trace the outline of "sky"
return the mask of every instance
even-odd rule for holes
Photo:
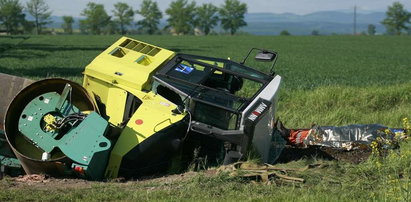
[[[401,2],[409,12],[411,9],[411,0],[239,0],[242,2],[247,3],[249,13],[269,12],[272,13],[286,13],[305,14],[314,12],[331,10],[346,11],[353,10],[355,4],[360,11],[386,11],[388,6],[397,1]],[[135,9],[138,9],[142,1],[143,0],[117,0],[113,1],[109,0],[45,0],[53,12],[53,16],[60,16],[67,15],[76,17],[80,17],[80,13],[86,6],[87,2],[93,2],[105,5],[106,10],[110,15],[113,8],[113,4],[120,2],[118,1],[127,3]],[[219,6],[223,4],[225,0],[196,0],[197,5],[205,3],[212,3],[215,5]],[[153,0],[157,2],[161,10],[164,11],[173,0]],[[20,1],[24,6],[28,0],[20,0]]]

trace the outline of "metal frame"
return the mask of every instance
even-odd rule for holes
[[[232,113],[237,115],[236,128],[240,128],[242,113],[247,107],[256,97],[268,84],[273,78],[273,76],[235,62],[228,60],[217,58],[208,57],[186,54],[178,54],[161,68],[154,77],[155,80],[169,88],[175,92],[181,94],[187,98],[194,100],[192,101],[198,102],[218,108]],[[203,84],[207,78],[216,71],[220,71],[234,76],[238,76],[249,80],[257,82],[263,85],[254,94],[251,98],[241,97],[225,91],[213,88],[203,85]],[[168,75],[167,73],[174,68],[184,60],[193,64],[197,64],[205,67],[210,69],[198,83],[188,81]],[[235,109],[223,106],[204,100],[191,96],[196,92],[201,91],[201,89],[206,89],[211,91],[215,91],[234,98],[233,101],[238,100],[244,101],[239,108]],[[261,75],[263,79],[254,77],[246,74],[219,67],[215,65],[209,64],[196,60],[199,59],[225,63],[230,63],[238,66]],[[189,85],[194,87],[192,93],[186,93],[176,87],[168,82],[163,80],[161,77],[184,84]]]

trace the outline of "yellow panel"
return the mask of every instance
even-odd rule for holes
[[[123,118],[125,107],[126,100],[127,96],[127,92],[122,89],[116,88],[109,88],[108,97],[106,104],[106,114],[110,117],[108,121],[114,125],[118,126],[123,122]]]
[[[149,90],[151,86],[151,77],[160,66],[171,59],[175,54],[174,52],[126,37],[122,37],[93,60],[86,68],[84,72],[85,76],[90,76],[114,85],[120,84],[137,90]]]
[[[91,77],[87,77],[84,81],[84,85],[87,91],[94,97],[99,97],[101,102],[105,105],[105,110],[106,114],[109,118],[110,123],[117,126],[121,124],[123,120],[125,105],[127,95],[127,91],[124,90],[112,85],[102,81],[95,79]]]
[[[112,151],[111,154],[106,172],[106,178],[117,178],[119,167],[121,164],[122,157],[139,144],[146,139],[157,132],[183,119],[185,115],[180,115],[172,114],[171,111],[177,107],[174,104],[161,97],[150,92],[145,95],[142,99],[143,103],[131,118],[124,130],[123,130]],[[136,124],[140,121],[143,124]]]
[[[107,82],[102,82],[98,80],[93,78],[94,77],[89,77],[85,76],[84,79],[83,86],[89,93],[94,99],[95,95],[98,95],[102,102],[105,104],[107,101],[108,90],[107,89],[111,86],[106,83]]]

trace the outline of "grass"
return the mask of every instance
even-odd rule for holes
[[[279,115],[286,125],[295,126],[305,128],[309,127],[314,123],[324,125],[338,125],[357,124],[378,123],[393,127],[402,127],[402,119],[411,115],[411,86],[409,82],[403,84],[399,84],[383,86],[374,85],[366,87],[338,86],[325,86],[319,87],[313,90],[302,90],[282,91],[279,106]]]
[[[399,127],[399,120],[410,113],[409,103],[409,94],[411,73],[410,69],[411,59],[408,54],[411,50],[411,41],[409,36],[392,37],[386,36],[375,36],[371,37],[363,36],[303,36],[299,37],[291,36],[239,36],[235,37],[223,36],[196,37],[191,36],[131,36],[131,37],[178,52],[225,58],[229,57],[236,61],[241,61],[251,47],[259,47],[279,51],[279,60],[276,66],[276,72],[283,77],[279,103],[278,114],[286,123],[288,127],[308,127],[314,122],[321,125],[342,125],[352,123],[379,123],[388,125],[392,127]],[[87,64],[103,50],[121,36],[77,36],[32,36],[26,40],[20,39],[0,38],[0,72],[37,79],[48,77],[62,77],[81,82],[82,72]],[[251,66],[260,67],[257,63],[251,62]]]
[[[201,172],[193,177],[175,181],[151,181],[119,183],[94,183],[87,186],[74,186],[67,188],[62,181],[60,187],[41,186],[33,184],[17,185],[10,179],[0,181],[0,186],[3,190],[0,194],[0,200],[32,200],[38,199],[48,201],[61,200],[81,200],[90,201],[113,200],[164,201],[221,201],[225,200],[230,201],[319,201],[350,201],[354,199],[358,201],[409,201],[411,196],[410,166],[411,158],[409,145],[402,147],[402,154],[392,153],[385,159],[372,159],[360,165],[355,165],[332,162],[303,160],[276,166],[293,167],[301,167],[310,163],[322,163],[329,166],[294,173],[295,176],[302,177],[308,181],[304,184],[296,183],[274,183],[270,185],[255,183],[236,177],[230,177],[226,172],[211,177]]]
[[[275,70],[284,78],[283,87],[288,90],[301,89],[312,89],[322,86],[336,85],[365,87],[371,85],[390,85],[408,82],[411,75],[409,66],[411,59],[408,55],[411,45],[410,36],[396,37],[378,36],[372,37],[360,36],[356,37],[348,36],[303,36],[299,37],[289,36],[240,36],[236,37],[224,36],[196,37],[192,36],[130,36],[140,40],[179,52],[226,58],[230,57],[234,61],[241,61],[251,47],[259,47],[279,51],[279,60]],[[33,36],[16,46],[9,48],[5,44],[17,44],[21,39],[0,39],[0,71],[36,78],[43,78],[47,76],[57,76],[72,77],[80,79],[82,71],[87,64],[104,49],[117,40],[121,36],[75,36]],[[50,72],[50,68],[55,71]]]
[[[227,58],[238,61],[246,54],[249,48],[258,47],[279,51],[279,60],[276,67],[277,72],[283,79],[279,98],[278,115],[288,127],[310,127],[312,123],[323,125],[343,125],[357,123],[378,123],[392,127],[402,127],[402,118],[411,116],[411,56],[411,38],[407,36],[394,37],[382,36],[369,37],[363,36],[303,36],[299,37],[249,36],[174,37],[168,36],[131,36],[137,39],[179,52]],[[394,151],[385,159],[374,158],[358,165],[324,161],[320,159],[314,160],[330,166],[323,168],[317,168],[294,174],[307,180],[304,184],[265,185],[249,183],[240,178],[235,178],[222,174],[211,177],[203,174],[181,180],[168,182],[163,180],[155,181],[119,183],[93,183],[87,186],[67,187],[17,186],[12,179],[0,180],[0,200],[89,200],[93,201],[106,200],[164,200],[171,201],[216,200],[244,200],[251,201],[284,200],[324,201],[379,200],[390,201],[397,200],[410,201],[411,145],[404,143],[399,151]],[[121,36],[33,36],[28,39],[20,39],[0,38],[0,72],[37,79],[48,77],[64,77],[80,82],[82,77],[81,73],[86,65],[104,49]],[[302,167],[313,162],[313,160],[301,160],[278,166],[293,167]]]

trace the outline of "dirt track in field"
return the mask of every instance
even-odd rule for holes
[[[2,180],[5,180],[9,188],[13,189],[13,188],[17,189],[31,187],[31,188],[42,189],[58,188],[63,189],[89,188],[101,184],[113,183],[119,186],[129,186],[135,184],[143,184],[160,182],[163,183],[170,183],[178,181],[182,181],[187,180],[197,175],[197,172],[188,172],[186,173],[173,175],[161,176],[156,176],[148,177],[136,180],[125,180],[121,178],[109,180],[110,181],[90,181],[82,179],[70,178],[54,178],[43,175],[27,175],[15,177],[6,177]],[[205,174],[211,176],[216,172],[214,171],[206,171]]]

